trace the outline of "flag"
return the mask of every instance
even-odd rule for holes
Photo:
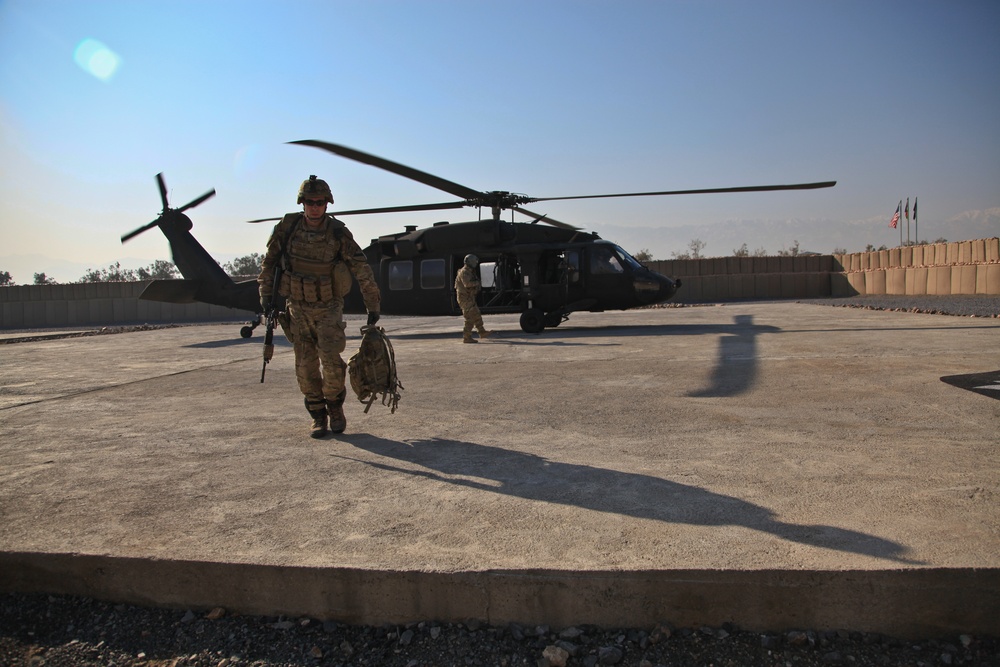
[[[904,213],[906,220],[909,221],[909,198],[907,198]]]
[[[902,203],[901,200],[899,205],[898,205],[889,225],[892,228],[896,228],[900,217],[900,208]]]
[[[916,197],[914,201],[913,212],[913,219],[916,224],[917,218],[917,201]]]

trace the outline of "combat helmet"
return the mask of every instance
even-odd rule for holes
[[[304,199],[314,199],[322,197],[332,205],[334,201],[329,185],[323,180],[318,178],[314,175],[310,175],[308,179],[303,181],[299,189],[297,203],[301,204]]]
[[[473,254],[467,254],[464,259],[464,264],[469,267],[474,268],[478,266],[479,260],[477,256]]]

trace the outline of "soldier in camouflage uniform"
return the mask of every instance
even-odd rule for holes
[[[475,255],[470,254],[465,257],[463,266],[458,272],[455,282],[456,297],[465,319],[465,324],[463,332],[463,343],[478,343],[472,336],[473,328],[478,329],[480,339],[489,337],[494,332],[486,330],[481,314],[476,302],[476,297],[481,289],[481,283],[477,273],[478,259]]]
[[[322,438],[330,431],[341,434],[347,426],[342,404],[346,396],[345,380],[346,364],[340,355],[346,348],[345,323],[343,319],[344,298],[352,286],[352,276],[358,281],[368,314],[368,324],[373,325],[379,319],[380,291],[362,250],[344,224],[326,213],[326,207],[334,201],[329,185],[313,175],[300,186],[297,203],[303,204],[303,211],[285,215],[270,235],[258,280],[262,306],[266,309],[271,300],[276,267],[280,265],[283,271],[278,288],[279,294],[287,299],[286,310],[290,320],[286,333],[293,344],[297,382],[304,396],[306,408],[313,419],[311,437]]]

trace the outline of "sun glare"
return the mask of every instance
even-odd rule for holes
[[[82,69],[100,80],[107,82],[114,76],[121,63],[120,57],[98,40],[88,38],[80,42],[74,53],[74,60]]]

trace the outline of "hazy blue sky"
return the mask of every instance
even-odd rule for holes
[[[977,238],[1000,235],[1000,1],[980,1],[555,1],[288,1],[0,0],[0,267],[24,284],[38,271],[67,282],[117,261],[132,268],[170,257],[167,242],[155,228],[123,246],[119,236],[155,218],[161,208],[154,174],[163,171],[176,207],[215,187],[219,195],[191,211],[196,236],[220,262],[263,249],[270,227],[242,222],[294,210],[297,185],[311,173],[331,182],[339,209],[447,201],[453,196],[380,170],[285,141],[315,139],[346,144],[481,190],[506,189],[538,197],[837,180],[837,187],[823,191],[553,202],[530,207],[617,241],[632,253],[646,247],[659,259],[684,250],[694,237],[707,241],[707,255],[726,255],[742,244],[774,252],[798,240],[805,251],[862,250],[866,244],[899,244],[899,233],[886,226],[900,199],[919,197],[920,238]],[[351,217],[346,220],[361,243],[409,224],[476,219],[476,209],[432,213]]]

